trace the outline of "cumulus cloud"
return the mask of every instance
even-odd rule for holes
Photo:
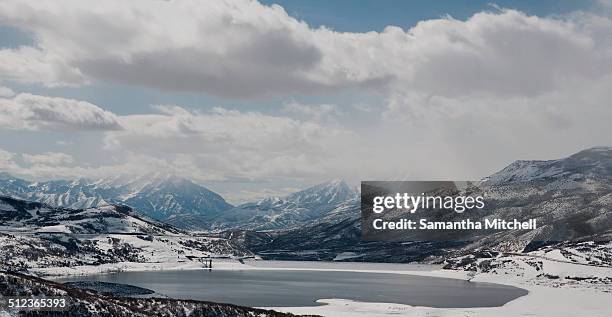
[[[194,1],[104,1],[93,6],[86,1],[36,1],[11,0],[0,3],[0,23],[32,32],[37,46],[0,51],[0,75],[14,79],[39,80],[48,84],[76,83],[91,80],[103,80],[172,90],[201,91],[226,97],[245,97],[324,92],[347,87],[366,87],[378,89],[408,89],[425,93],[449,96],[485,93],[508,95],[534,95],[553,89],[567,80],[598,77],[610,71],[610,54],[594,50],[605,34],[586,26],[585,17],[542,18],[511,10],[478,13],[465,21],[445,18],[423,21],[408,30],[390,26],[379,32],[355,33],[334,31],[323,27],[315,29],[287,14],[282,7],[244,0],[208,2]],[[10,62],[21,57],[35,61],[31,63]]]
[[[0,3],[0,22],[31,32],[35,35],[38,47],[26,49],[35,61],[46,60],[55,66],[53,71],[41,70],[44,79],[55,79],[58,83],[73,82],[82,74],[87,78],[142,85],[173,90],[204,91],[219,95],[230,96],[264,95],[281,91],[307,91],[336,86],[341,83],[329,83],[309,77],[308,73],[321,62],[321,51],[308,39],[310,30],[307,25],[292,18],[279,6],[264,6],[254,1],[239,0],[212,2],[188,1],[181,2],[169,1],[107,1],[94,5],[81,1],[48,2],[40,1],[11,1]],[[11,71],[13,67],[4,62],[17,59],[13,51],[4,50],[1,61]],[[13,72],[15,78],[31,79],[30,72]]]
[[[38,130],[65,130],[69,131],[80,130],[113,130],[121,128],[120,124],[116,115],[88,102],[71,99],[34,95],[26,93],[21,93],[12,98],[0,98],[0,127],[8,129]]]

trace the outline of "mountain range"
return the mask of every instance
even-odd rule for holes
[[[212,214],[179,215],[168,219],[167,222],[179,227],[200,230],[224,230],[228,229],[263,230],[289,229],[306,225],[324,219],[328,221],[345,219],[347,209],[359,202],[358,192],[351,188],[343,180],[332,180],[283,197],[273,197],[265,198],[256,202],[246,203],[220,213]]]
[[[80,179],[71,181],[67,180],[55,180],[40,182],[32,182],[17,178],[5,173],[0,173],[0,195],[44,203],[54,207],[77,208],[87,208],[103,206],[111,204],[124,204],[132,207],[145,215],[158,220],[165,220],[173,216],[186,215],[202,215],[213,216],[234,207],[228,203],[220,195],[198,184],[186,179],[164,174],[154,174],[134,178],[118,177],[95,180]]]
[[[222,196],[192,181],[172,175],[158,174],[129,179],[125,177],[106,178],[97,180],[56,180],[40,182],[32,182],[12,176],[6,173],[0,173],[0,195],[44,203],[50,206],[78,209],[106,206],[110,204],[121,204],[128,205],[144,215],[173,225],[180,228],[195,230],[214,230],[237,229],[260,230],[287,229],[303,225],[324,218],[330,220],[334,216],[341,218],[348,204],[353,204],[358,198],[358,193],[341,180],[335,180],[316,185],[283,197],[269,197],[255,202],[234,206],[226,202]]]
[[[36,182],[30,182],[3,174],[0,178],[0,194],[27,200],[43,201],[48,208],[87,207],[97,206],[93,209],[105,214],[109,203],[125,203],[141,213],[190,230],[215,230],[219,236],[232,242],[234,249],[254,251],[265,258],[288,259],[349,260],[400,262],[438,259],[454,252],[468,251],[482,247],[495,247],[514,252],[521,252],[538,246],[539,241],[612,239],[612,147],[594,147],[562,159],[531,161],[517,161],[475,184],[477,191],[487,197],[488,212],[496,217],[533,218],[546,220],[545,225],[534,231],[520,231],[477,237],[473,241],[451,242],[417,242],[408,234],[393,242],[367,242],[361,240],[360,201],[358,192],[340,180],[323,183],[283,197],[272,197],[233,207],[217,194],[193,182],[172,176],[140,178],[128,181],[119,179]],[[55,219],[57,231],[65,230],[65,220]],[[95,213],[85,213],[93,219],[99,219]],[[90,226],[100,226],[94,221]]]

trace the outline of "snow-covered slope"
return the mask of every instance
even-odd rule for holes
[[[612,147],[595,147],[577,153],[566,158],[546,161],[517,161],[500,171],[483,180],[480,187],[492,209],[492,215],[506,219],[523,219],[530,218],[537,219],[540,224],[538,230],[516,235],[511,240],[507,234],[486,238],[482,243],[491,243],[515,240],[514,249],[519,251],[534,241],[555,241],[584,239],[607,240],[612,238]]]
[[[58,180],[42,182],[29,182],[11,176],[7,174],[0,174],[0,194],[17,198],[45,203],[56,207],[79,208],[88,208],[116,203],[126,204],[131,206],[148,216],[159,220],[163,220],[173,216],[194,214],[211,216],[232,208],[221,196],[191,181],[171,175],[163,174],[148,175],[135,178],[117,177],[94,180],[79,179],[74,181]]]
[[[140,216],[129,207],[117,205],[109,205],[92,208],[82,209],[54,208],[42,203],[24,201],[6,197],[0,197],[0,230],[19,232],[86,234],[114,233],[127,234],[149,234],[174,235],[182,232],[168,225]]]
[[[554,160],[522,160],[516,161],[500,171],[484,179],[485,184],[490,185],[495,185],[524,182],[537,181],[542,181],[568,183],[587,180],[587,179],[598,180],[608,180],[612,179],[612,147],[594,147],[579,152],[566,158]]]
[[[207,215],[197,216],[179,216],[168,219],[169,223],[180,227],[194,229],[211,229],[215,230],[230,229],[269,230],[276,229],[284,229],[302,226],[325,218],[331,221],[334,215],[341,215],[347,209],[346,205],[353,205],[358,202],[358,194],[342,180],[334,180],[317,185],[281,198],[277,197],[269,197],[256,202],[244,204],[211,217]]]
[[[104,264],[121,262],[144,263],[162,263],[193,262],[196,266],[203,257],[227,256],[243,256],[251,253],[221,238],[194,235],[175,228],[169,225],[143,217],[127,206],[111,205],[85,209],[75,209],[59,208],[36,202],[31,202],[0,196],[0,269],[25,269],[55,267],[69,267],[87,265],[99,266]]]

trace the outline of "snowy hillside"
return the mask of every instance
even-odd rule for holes
[[[39,296],[43,294],[50,296],[64,296],[69,298],[70,302],[67,311],[54,313],[36,312],[29,313],[14,311],[4,311],[0,308],[0,316],[62,316],[86,317],[103,316],[117,316],[144,317],[155,316],[178,317],[203,317],[207,316],[226,317],[288,317],[296,315],[266,310],[233,305],[189,300],[180,300],[161,298],[140,298],[118,297],[75,288],[68,285],[49,281],[30,276],[14,273],[0,273],[0,296]]]
[[[612,292],[612,242],[588,242],[562,243],[544,246],[532,251],[519,253],[505,252],[484,248],[472,251],[468,254],[446,259],[444,269],[465,270],[472,272],[472,276],[483,274],[517,277],[527,281],[531,284],[556,287],[595,288],[608,293]]]
[[[554,160],[534,160],[528,161],[524,160],[516,161],[500,171],[484,179],[484,183],[491,186],[496,185],[522,182],[537,181],[543,181],[565,183],[572,183],[578,181],[584,181],[588,179],[595,180],[612,180],[612,147],[594,147],[579,152],[566,158]]]
[[[99,266],[103,264],[124,262],[141,263],[166,263],[189,262],[196,266],[201,266],[200,260],[209,257],[250,255],[248,251],[234,246],[224,239],[214,237],[196,236],[159,222],[141,216],[129,207],[113,205],[86,209],[75,209],[55,208],[41,203],[24,201],[0,196],[0,267],[15,269],[38,269],[50,267],[67,267],[87,265]]]

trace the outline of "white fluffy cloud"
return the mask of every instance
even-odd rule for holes
[[[80,130],[112,130],[121,128],[120,124],[116,116],[112,113],[102,109],[95,105],[87,102],[71,99],[35,95],[23,93],[11,98],[0,98],[0,127],[7,129],[40,130],[65,130],[69,131]]]
[[[87,81],[76,67],[68,64],[63,56],[58,56],[54,53],[39,47],[22,46],[18,48],[8,48],[0,49],[0,79],[15,81],[21,83],[41,83],[47,86],[53,87],[58,86],[74,86],[87,83]]]
[[[278,6],[264,6],[254,1],[141,1],[132,2],[118,1],[91,2],[81,1],[3,1],[0,5],[0,22],[31,32],[35,35],[37,46],[28,50],[34,61],[48,60],[55,68],[36,71],[22,71],[22,62],[13,67],[4,61],[20,60],[13,50],[0,51],[3,76],[23,77],[25,81],[31,81],[30,73],[40,73],[47,84],[84,81],[88,79],[105,80],[175,90],[204,91],[225,96],[240,96],[263,95],[285,91],[309,91],[339,84],[307,77],[321,61],[321,51],[308,39],[310,31],[307,25],[290,17]]]
[[[92,3],[80,0],[50,1],[7,0],[0,3],[0,22],[33,33],[37,46],[0,50],[0,76],[28,81],[38,80],[47,84],[77,83],[92,80],[104,80],[174,90],[201,91],[227,97],[242,97],[321,92],[353,86],[412,90],[430,94],[449,96],[483,93],[507,95],[534,95],[554,89],[568,80],[597,78],[610,71],[610,50],[595,50],[605,37],[585,16],[561,19],[536,17],[510,10],[493,13],[479,13],[465,21],[447,18],[424,21],[407,30],[389,26],[382,32],[355,33],[337,32],[324,28],[314,29],[290,16],[279,5],[266,6],[254,1],[241,0],[205,2],[197,1],[108,1]],[[31,62],[13,62],[21,58]]]

